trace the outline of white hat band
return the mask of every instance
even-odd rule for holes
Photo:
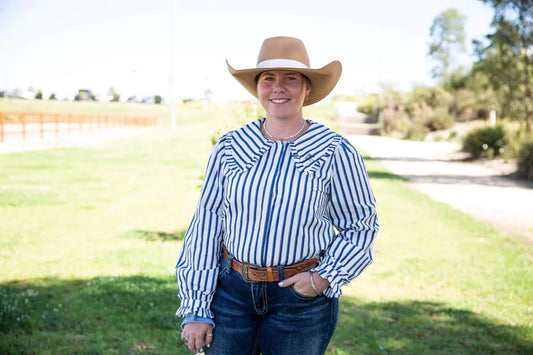
[[[285,59],[269,59],[271,60],[266,60],[261,62],[257,64],[257,68],[259,69],[274,68],[292,68],[305,69],[309,69],[309,67],[303,63],[295,60]]]

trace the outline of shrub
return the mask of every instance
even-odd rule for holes
[[[408,116],[404,115],[395,121],[394,131],[390,133],[394,137],[410,140],[423,141],[429,131],[427,127],[419,123],[414,122],[410,120]]]
[[[408,128],[405,134],[404,138],[407,139],[412,140],[423,141],[429,131],[429,130],[426,126],[416,123],[412,123]]]
[[[490,114],[490,111],[488,109],[484,108],[481,108],[477,110],[477,119],[488,119]]]
[[[498,125],[494,127],[483,127],[472,130],[465,138],[463,142],[462,150],[470,154],[472,158],[476,159],[481,157],[483,155],[492,158],[502,153],[507,142],[507,139],[503,127]]]
[[[431,131],[441,130],[450,128],[454,126],[455,122],[454,118],[449,114],[445,108],[440,107],[434,110],[426,120],[425,123],[426,127]]]
[[[379,96],[375,95],[368,95],[358,100],[358,104],[357,109],[360,112],[367,114],[375,114],[378,109],[380,109]]]
[[[517,167],[517,175],[521,178],[531,181],[533,181],[533,139],[529,139],[531,140],[526,141],[521,145],[518,156]]]

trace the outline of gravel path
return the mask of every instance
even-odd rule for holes
[[[473,163],[462,161],[465,157],[457,143],[443,142],[416,142],[399,140],[385,137],[356,135],[348,137],[356,148],[372,157],[381,161],[390,172],[406,178],[413,187],[438,201],[446,203],[459,210],[508,234],[521,236],[533,244],[533,184],[516,180],[506,176],[514,171],[514,164],[505,163],[500,160]]]

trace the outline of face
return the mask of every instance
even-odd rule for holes
[[[273,70],[261,73],[258,82],[258,97],[261,104],[265,109],[267,117],[286,119],[296,118],[298,119],[302,118],[302,108],[305,100],[310,91],[310,86],[304,76],[300,73],[282,70]]]

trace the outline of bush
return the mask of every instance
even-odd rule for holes
[[[533,139],[530,139],[522,144],[518,155],[517,168],[517,175],[521,178],[531,181],[533,181]]]
[[[455,122],[454,118],[449,114],[445,108],[440,107],[434,110],[426,120],[425,123],[426,127],[431,131],[441,130],[450,128],[454,126]]]
[[[360,112],[367,114],[375,114],[378,109],[380,109],[379,96],[377,95],[368,95],[358,100],[358,104],[357,109]]]
[[[500,154],[502,154],[507,143],[505,132],[502,126],[496,126],[494,127],[483,127],[472,130],[465,138],[463,142],[462,150],[470,154],[472,158],[476,159],[481,157],[482,155],[491,159]]]
[[[412,123],[406,130],[404,138],[410,140],[423,141],[429,131],[429,130],[426,126],[416,123]]]

